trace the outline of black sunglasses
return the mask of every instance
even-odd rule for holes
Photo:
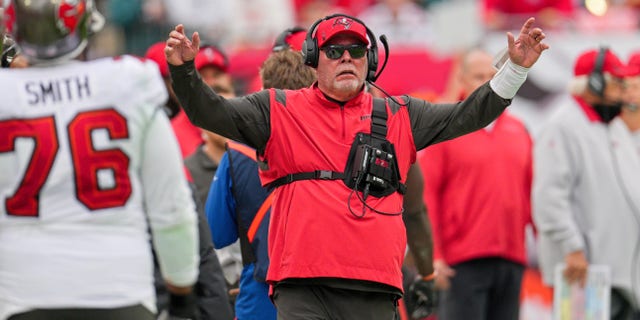
[[[320,49],[325,52],[326,57],[332,60],[336,60],[341,58],[346,50],[348,51],[350,56],[355,59],[363,58],[367,50],[366,46],[359,44],[354,44],[350,45],[329,45]]]

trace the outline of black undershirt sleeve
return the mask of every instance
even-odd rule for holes
[[[256,149],[264,149],[270,135],[269,90],[264,90],[253,94],[231,99],[227,99],[217,94],[203,82],[194,65],[193,61],[189,61],[179,66],[169,65],[172,79],[172,86],[180,102],[181,106],[192,123],[197,126],[228,138],[248,145]]]
[[[486,126],[498,117],[511,103],[511,99],[503,99],[492,90],[487,82],[474,91],[466,100],[457,103],[441,104],[434,104],[420,99],[403,96],[403,100],[408,101],[408,109],[416,150],[420,150],[430,145],[452,139],[480,129]]]

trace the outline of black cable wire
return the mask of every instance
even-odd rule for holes
[[[386,35],[382,35],[379,37],[381,44],[382,42],[385,52],[385,58],[382,66],[372,79],[366,81],[376,88],[385,94],[389,98],[397,104],[403,106],[407,106],[409,103],[401,103],[396,99],[390,95],[383,89],[379,86],[375,84],[375,82],[384,70],[387,64],[390,53],[388,43],[386,39]]]
[[[362,174],[359,174],[357,178],[354,186],[349,195],[347,203],[350,213],[355,217],[359,219],[363,218],[366,213],[366,209],[367,208],[363,207],[362,214],[360,215],[355,214],[355,213],[351,207],[351,199],[353,194],[356,193],[357,195],[357,187],[360,183],[362,178]]]
[[[398,216],[404,214],[404,207],[398,212],[387,212],[378,210],[370,206],[366,202],[366,196],[364,196],[365,192],[361,195],[356,191],[363,177],[363,173],[361,173],[356,180],[355,186],[354,187],[349,195],[347,204],[350,212],[354,217],[359,218],[363,218],[366,213],[366,209],[368,209],[375,213],[382,215],[389,216]],[[354,193],[355,193],[358,199],[363,205],[362,214],[358,215],[355,213],[351,207],[351,199]],[[365,187],[365,190],[368,190],[369,186],[368,182]]]
[[[358,197],[358,198],[364,206],[364,207],[369,209],[373,212],[377,213],[378,214],[389,216],[398,216],[403,214],[404,210],[404,208],[400,209],[402,210],[398,212],[390,212],[380,211],[368,205],[365,200],[367,199],[363,199],[361,195],[356,192],[356,194]]]
[[[368,83],[376,88],[382,92],[390,99],[397,104],[403,106],[407,106],[408,104],[408,102],[404,102],[402,103],[390,95],[383,89],[379,86],[374,83],[375,82],[369,81]]]

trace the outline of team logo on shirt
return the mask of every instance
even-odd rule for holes
[[[86,8],[85,1],[81,0],[62,0],[57,6],[58,19],[57,20],[57,26],[59,30],[65,33],[71,33],[75,32],[76,28],[81,21],[85,13]]]
[[[11,33],[15,24],[15,11],[14,7],[13,2],[10,2],[8,7],[6,8],[4,13],[4,17],[0,17],[0,21],[4,18],[4,24],[7,33]],[[0,32],[2,28],[0,24]],[[0,37],[0,41],[2,41],[2,37]]]

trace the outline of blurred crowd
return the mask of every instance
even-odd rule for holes
[[[640,0],[555,0],[533,1],[481,0],[271,0],[234,1],[214,0],[209,1],[141,0],[100,0],[97,5],[107,18],[107,32],[103,32],[104,46],[99,46],[97,54],[113,55],[125,52],[142,55],[151,44],[164,39],[174,25],[182,22],[188,32],[198,30],[205,41],[218,43],[231,53],[244,50],[268,47],[280,31],[293,25],[308,28],[314,21],[331,13],[339,12],[355,16],[367,22],[374,33],[387,35],[391,46],[414,45],[428,48],[435,45],[438,34],[449,32],[441,28],[443,19],[456,17],[447,15],[446,11],[468,7],[474,8],[463,20],[451,20],[444,22],[447,28],[461,28],[459,21],[465,21],[465,29],[490,31],[516,29],[524,17],[534,16],[546,30],[560,31],[593,32],[608,30],[633,32],[639,28]],[[470,46],[477,44],[466,42]]]
[[[411,92],[424,97],[444,96],[449,99],[453,93],[443,77],[451,80],[450,76],[465,49],[482,46],[494,53],[500,49],[492,48],[491,35],[497,35],[502,42],[504,31],[517,29],[519,23],[531,15],[547,30],[553,31],[556,36],[616,34],[634,34],[640,26],[640,0],[555,0],[533,1],[483,0],[268,0],[236,1],[108,0],[98,0],[97,7],[104,13],[107,22],[104,30],[92,39],[90,55],[96,57],[129,54],[143,56],[149,46],[165,39],[169,31],[178,23],[184,24],[187,35],[197,30],[205,42],[223,48],[230,60],[229,72],[233,77],[236,94],[250,93],[258,89],[254,81],[260,64],[267,56],[274,40],[281,31],[292,26],[307,28],[317,19],[336,12],[346,13],[364,20],[375,34],[387,36],[392,58],[389,62],[390,74],[409,66],[420,65],[415,74],[429,72],[433,77],[410,76],[403,81],[397,82],[384,75],[379,80],[391,94]]]

